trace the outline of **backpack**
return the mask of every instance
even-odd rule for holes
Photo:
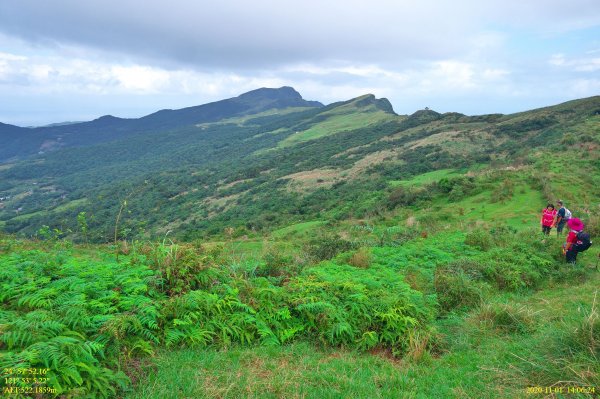
[[[565,210],[565,215],[563,219],[566,220],[567,220],[571,219],[572,215],[571,211],[566,208],[564,208]]]
[[[577,240],[572,249],[578,252],[582,252],[588,249],[592,244],[592,242],[588,233],[582,231],[577,234]]]

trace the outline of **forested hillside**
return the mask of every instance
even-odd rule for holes
[[[600,117],[600,96],[512,115],[467,116],[455,113],[440,114],[431,110],[422,110],[408,116],[395,115],[388,101],[369,95],[324,107],[302,100],[293,89],[250,92],[224,104],[245,104],[244,116],[224,117],[222,113],[212,114],[210,121],[190,125],[192,110],[213,110],[216,103],[178,111],[163,111],[135,121],[154,127],[135,134],[124,134],[117,140],[109,124],[105,125],[107,142],[55,150],[24,161],[1,164],[0,172],[0,226],[4,231],[32,236],[44,225],[67,236],[81,238],[76,216],[84,212],[89,231],[86,240],[104,242],[113,239],[116,226],[118,239],[159,237],[169,231],[172,236],[188,240],[216,235],[230,226],[237,236],[260,234],[290,223],[317,219],[338,220],[361,217],[418,201],[420,193],[401,194],[396,182],[437,170],[451,170],[458,176],[479,165],[531,165],[535,160],[535,148],[545,149],[584,146],[583,151],[595,151],[594,137]],[[93,137],[94,130],[86,130],[81,137]],[[248,98],[257,100],[257,105],[243,103]],[[77,125],[66,125],[63,129],[77,129]],[[428,196],[439,195],[435,188]],[[121,210],[119,226],[115,221]]]

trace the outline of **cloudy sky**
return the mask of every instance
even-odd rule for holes
[[[470,114],[515,112],[600,94],[600,1],[596,0],[453,0],[318,0],[221,0],[217,2],[184,0],[3,0],[0,4],[0,122],[26,126],[65,121],[89,120],[105,114],[135,118],[165,108],[180,108],[228,98],[259,87],[293,86],[307,99],[330,103],[369,93],[390,99],[397,113],[408,114],[427,106],[440,112],[454,111]]]

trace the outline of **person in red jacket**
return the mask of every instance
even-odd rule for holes
[[[553,204],[548,204],[546,208],[542,210],[542,214],[540,222],[542,227],[542,232],[547,235],[549,235],[552,228],[554,224],[554,220],[557,212]]]
[[[570,230],[567,236],[566,244],[563,247],[563,253],[565,254],[566,260],[569,263],[575,264],[577,255],[578,252],[573,248],[577,241],[577,237],[578,233],[584,229],[584,225],[579,218],[572,218],[567,221],[567,225]]]

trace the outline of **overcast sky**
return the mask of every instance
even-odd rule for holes
[[[177,0],[1,0],[0,5],[0,122],[29,126],[65,121],[91,120],[105,114],[123,117],[138,117],[162,109],[196,105],[231,97],[259,87],[294,86],[305,99],[331,103],[370,93],[390,99],[397,113],[408,114],[427,106],[440,112],[454,111],[469,114],[510,113],[600,94],[600,0],[453,0],[346,0],[342,1],[230,0],[209,1]]]

